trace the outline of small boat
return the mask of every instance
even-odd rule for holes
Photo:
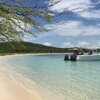
[[[94,50],[90,50],[88,54],[84,54],[83,51],[81,54],[77,53],[77,51],[76,49],[76,53],[71,55],[65,55],[65,56],[64,60],[67,61],[100,61],[100,54],[97,54],[99,53],[92,51]]]
[[[100,54],[94,54],[90,55],[77,55],[77,60],[80,61],[100,61]]]

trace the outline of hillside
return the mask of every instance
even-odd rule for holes
[[[60,53],[69,52],[68,49],[64,48],[51,47],[42,45],[41,44],[37,44],[26,42],[3,42],[5,43],[0,43],[0,53]]]

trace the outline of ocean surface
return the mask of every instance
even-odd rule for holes
[[[18,74],[22,75],[23,77],[28,79],[36,84],[38,88],[36,88],[43,100],[100,100],[100,61],[75,61],[77,62],[64,61],[64,54],[51,54],[47,55],[45,54],[43,55],[27,55],[13,56],[9,56],[1,57],[0,60],[0,65],[2,65],[7,69]],[[25,83],[25,80],[24,81]],[[32,87],[32,84],[31,85]]]

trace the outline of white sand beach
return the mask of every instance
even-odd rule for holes
[[[35,90],[32,92],[29,91],[18,83],[19,82],[15,80],[8,75],[10,74],[7,74],[4,70],[0,69],[0,100],[42,100],[38,94]]]

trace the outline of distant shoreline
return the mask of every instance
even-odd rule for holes
[[[2,54],[1,52],[0,56],[16,56],[29,55],[48,55],[61,54],[68,54],[69,53],[70,54],[72,52],[68,53],[70,52],[66,53],[68,52],[64,53],[6,53]]]

